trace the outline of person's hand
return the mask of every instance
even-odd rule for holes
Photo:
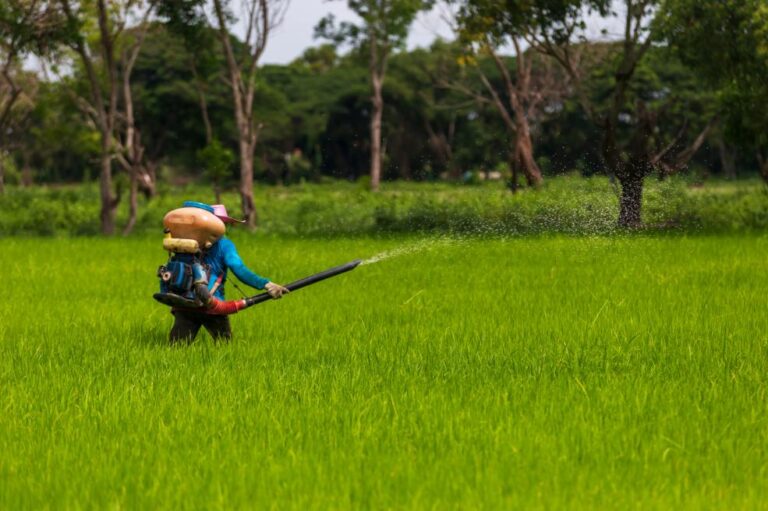
[[[287,288],[278,284],[270,282],[265,285],[265,288],[268,293],[273,299],[277,299],[281,298],[285,294],[291,292]]]

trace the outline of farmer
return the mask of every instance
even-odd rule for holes
[[[203,262],[208,269],[208,284],[210,293],[220,300],[224,300],[224,286],[230,269],[241,282],[260,290],[265,289],[273,298],[278,299],[289,290],[258,275],[249,269],[241,259],[232,241],[225,237],[221,237],[207,248],[201,247],[203,254]],[[170,333],[170,342],[184,340],[190,342],[195,338],[201,326],[205,327],[213,338],[227,340],[231,339],[232,333],[228,315],[214,315],[198,310],[187,310],[177,307],[172,310],[175,321]],[[212,213],[226,225],[244,223],[229,216],[224,205],[210,205],[189,201],[184,203],[185,207],[199,208]]]

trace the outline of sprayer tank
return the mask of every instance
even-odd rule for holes
[[[200,248],[209,248],[225,234],[225,226],[223,222],[213,214],[203,209],[192,207],[185,207],[173,210],[166,214],[163,220],[163,224],[166,230],[171,234],[172,238],[177,238],[195,240],[199,244]]]

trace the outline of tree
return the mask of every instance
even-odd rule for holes
[[[711,84],[718,88],[718,97],[724,119],[726,136],[734,145],[754,154],[762,178],[768,183],[768,112],[762,105],[768,104],[768,6],[763,0],[734,0],[726,3],[712,0],[677,0],[664,2],[661,30],[671,46],[684,61],[695,69]],[[721,150],[725,152],[724,143],[720,138]]]
[[[636,93],[637,72],[653,44],[661,41],[656,15],[658,11],[658,0],[624,0],[622,13],[611,11],[612,2],[608,0],[469,0],[470,5],[477,7],[477,14],[496,13],[490,20],[495,33],[519,33],[533,49],[555,60],[563,69],[587,116],[602,132],[601,153],[606,172],[617,179],[621,185],[618,222],[621,227],[634,228],[641,226],[643,179],[657,169],[667,174],[681,170],[702,144],[714,122],[714,116],[686,148],[681,145],[688,132],[688,124],[684,121],[678,134],[669,141],[657,136],[660,120],[678,101],[676,96],[664,90],[657,90],[648,96]],[[597,46],[585,44],[583,31],[586,27],[585,17],[590,11],[623,19],[622,37],[618,41]],[[609,69],[604,109],[588,94],[588,83],[595,68],[594,61],[601,65],[600,70]]]
[[[79,104],[100,132],[100,163],[101,231],[108,236],[115,232],[115,212],[121,196],[113,194],[112,177],[112,160],[117,157],[131,178],[131,192],[130,217],[126,229],[126,234],[132,228],[136,214],[136,190],[142,172],[141,157],[143,153],[135,124],[131,97],[130,76],[148,25],[148,18],[154,6],[141,0],[129,0],[119,1],[96,0],[95,5],[85,1],[73,0],[60,0],[61,6],[68,23],[71,35],[69,44],[79,58],[88,82],[88,98],[78,97]],[[121,141],[117,133],[120,116],[119,106],[121,95],[125,108],[123,120],[124,133]],[[128,31],[127,23],[138,14],[141,21],[136,30]],[[89,24],[96,22],[98,33],[88,34]],[[123,61],[119,55],[119,50],[123,50]]]
[[[432,5],[432,0],[347,0],[348,7],[359,16],[363,22],[359,25],[343,22],[337,28],[334,17],[330,15],[320,21],[316,28],[316,36],[329,39],[339,44],[345,42],[367,50],[370,82],[372,94],[371,101],[372,110],[370,118],[370,146],[371,160],[370,167],[371,187],[372,191],[378,191],[381,177],[382,157],[382,119],[384,108],[382,91],[387,70],[387,63],[392,52],[405,44],[409,29],[417,14]]]
[[[138,207],[138,193],[140,187],[144,189],[148,198],[155,194],[155,164],[146,160],[146,151],[142,141],[141,133],[137,127],[131,83],[131,78],[141,47],[149,26],[147,18],[153,7],[149,7],[145,12],[144,18],[139,26],[133,31],[131,40],[122,42],[126,47],[122,50],[121,67],[121,82],[124,112],[121,132],[122,136],[122,152],[118,153],[118,157],[123,167],[129,173],[129,217],[122,234],[127,235],[132,231],[137,219]]]
[[[239,138],[238,142],[240,161],[240,191],[243,214],[249,227],[256,227],[257,215],[253,195],[253,182],[254,152],[263,124],[259,123],[254,114],[254,100],[257,84],[258,63],[267,45],[270,33],[280,24],[289,0],[245,0],[238,19],[228,9],[227,0],[212,0],[220,42],[224,53],[233,100],[235,117]],[[243,40],[238,42],[237,53],[229,28],[238,21],[244,26],[245,36]]]
[[[524,39],[530,28],[530,4],[523,2],[514,3],[494,1],[456,2],[458,11],[456,16],[458,39],[469,54],[463,61],[471,64],[479,76],[488,96],[476,92],[469,87],[462,88],[482,102],[488,102],[498,111],[511,140],[509,154],[512,191],[517,187],[517,174],[523,174],[529,186],[539,186],[543,181],[541,171],[534,157],[534,145],[531,133],[531,122],[549,102],[557,100],[562,95],[561,82],[547,63],[542,61],[535,52],[523,50]],[[492,82],[477,61],[477,56],[489,56],[498,72],[502,82],[498,87]],[[506,60],[499,53],[499,48],[511,45],[514,51],[514,67],[510,71]]]
[[[12,126],[23,121],[31,110],[32,102],[24,100],[25,96],[29,100],[31,96],[31,88],[23,85],[28,84],[36,85],[37,81],[22,70],[22,62],[25,56],[32,53],[42,56],[49,54],[58,41],[64,34],[64,23],[47,1],[39,0],[5,0],[0,5],[0,194],[4,191],[3,157],[8,143],[8,134],[14,131]]]

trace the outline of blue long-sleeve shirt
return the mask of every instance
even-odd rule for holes
[[[233,242],[226,238],[222,238],[211,247],[204,255],[204,263],[208,266],[210,271],[209,280],[209,290],[213,289],[220,276],[221,280],[213,296],[221,300],[225,300],[224,291],[224,285],[226,282],[228,269],[231,269],[237,278],[244,283],[259,290],[263,289],[270,280],[260,276],[249,269],[244,263],[240,257]]]

